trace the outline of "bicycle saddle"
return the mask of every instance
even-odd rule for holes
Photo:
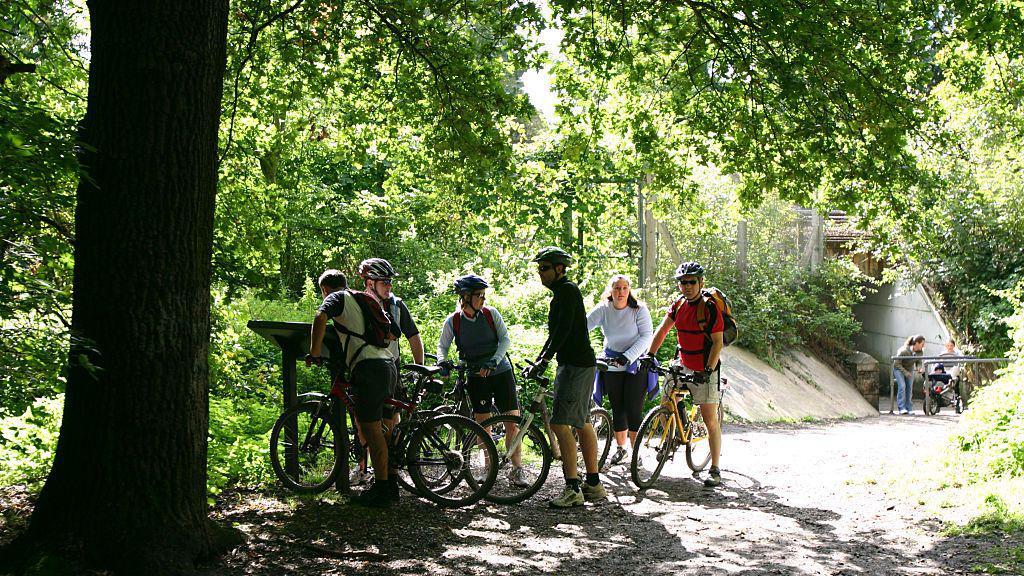
[[[411,371],[424,376],[432,376],[438,373],[443,369],[439,366],[428,366],[410,363],[408,364],[403,364],[401,369]]]

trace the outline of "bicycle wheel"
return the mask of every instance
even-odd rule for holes
[[[667,461],[671,459],[678,444],[676,422],[670,409],[662,406],[658,406],[649,411],[643,420],[638,431],[634,445],[630,468],[632,480],[639,488],[648,488],[656,481]]]
[[[415,495],[423,495],[415,485],[405,465],[409,436],[411,432],[406,426],[398,425],[394,432],[389,432],[385,427],[385,437],[389,439],[388,446],[389,450],[388,454],[390,471],[389,476],[408,492]]]
[[[687,464],[693,472],[699,472],[705,468],[711,459],[711,451],[708,437],[709,433],[701,411],[698,407],[693,420],[690,424],[691,433],[689,437],[689,441],[686,445],[685,452]],[[716,410],[717,417],[720,425],[722,421],[722,405],[719,403]]]
[[[494,442],[479,424],[462,416],[448,414],[437,416],[420,424],[411,436],[406,456],[406,466],[415,485],[428,500],[445,507],[457,507],[473,504],[485,495],[495,483],[497,472],[497,452]]]
[[[940,410],[940,404],[936,398],[934,398],[932,394],[929,392],[924,395],[924,413],[927,415],[936,415]]]
[[[614,439],[614,432],[612,420],[610,413],[605,409],[597,406],[590,411],[590,421],[594,428],[598,442],[598,469],[603,470]]]
[[[591,409],[588,416],[588,422],[593,426],[597,441],[597,449],[596,453],[598,462],[598,471],[602,470],[610,449],[614,435],[611,417],[608,411],[603,408],[596,407]],[[577,467],[581,474],[585,471],[585,462],[583,456],[582,447],[579,443],[579,439],[576,429],[572,430],[577,443],[578,448],[577,453]]]
[[[319,493],[334,483],[337,474],[338,464],[335,452],[336,433],[334,424],[330,418],[330,404],[317,401],[311,401],[295,405],[280,416],[273,427],[270,440],[270,450],[272,467],[279,480],[290,490],[301,493]],[[290,451],[294,451],[294,461],[289,462]],[[295,428],[289,425],[294,422]]]
[[[507,450],[511,438],[504,433],[509,424],[520,426],[522,417],[508,414],[503,414],[489,418],[481,423],[482,428],[492,431],[492,438],[496,430],[502,430],[502,435],[495,440],[498,453],[498,479],[485,497],[489,501],[504,504],[512,504],[524,501],[536,493],[544,483],[549,473],[553,456],[545,436],[536,424],[532,424],[523,437],[518,450],[522,466],[522,472],[513,476],[514,468],[511,455]]]

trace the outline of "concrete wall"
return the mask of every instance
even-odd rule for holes
[[[747,351],[734,347],[724,348],[722,357],[723,375],[729,382],[729,389],[723,399],[725,410],[731,417],[755,422],[794,421],[808,419],[858,418],[878,415],[877,407],[867,402],[853,385],[834,372],[829,366],[802,350],[793,350],[783,360],[781,370],[774,368]]]
[[[891,362],[890,357],[896,353],[910,335],[920,334],[926,337],[925,356],[937,355],[944,351],[943,343],[949,338],[949,332],[921,285],[885,284],[854,309],[855,317],[863,324],[862,332],[855,337],[856,348],[876,358],[880,364],[880,384],[888,391]]]

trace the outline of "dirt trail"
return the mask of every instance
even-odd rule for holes
[[[615,468],[604,478],[614,497],[606,503],[568,511],[550,510],[540,496],[518,506],[479,505],[466,510],[443,510],[404,495],[401,504],[389,511],[368,511],[323,499],[281,501],[267,496],[240,494],[218,506],[217,515],[233,522],[251,535],[250,541],[209,571],[218,574],[500,574],[579,573],[637,575],[663,574],[816,575],[967,573],[979,558],[978,553],[993,545],[993,538],[947,538],[939,534],[940,522],[872,483],[887,462],[910,459],[938,447],[955,421],[954,416],[884,416],[856,421],[769,427],[726,426],[722,488],[709,490],[686,472],[681,452],[655,487],[642,493],[634,489],[624,468]],[[350,550],[379,552],[384,558],[342,558]],[[550,496],[563,487],[560,478],[549,479],[544,491]]]

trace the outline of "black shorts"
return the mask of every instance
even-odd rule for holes
[[[394,395],[397,385],[397,371],[393,361],[385,359],[368,359],[360,361],[352,370],[351,379],[351,385],[355,393],[355,410],[357,419],[361,422],[371,422],[380,421],[385,416],[390,417],[394,412],[393,408],[384,404],[384,400]]]
[[[491,413],[491,399],[501,413],[519,409],[519,405],[514,376],[512,370],[508,370],[499,374],[495,374],[485,377],[470,375],[468,379],[468,390],[474,413],[481,414]]]

